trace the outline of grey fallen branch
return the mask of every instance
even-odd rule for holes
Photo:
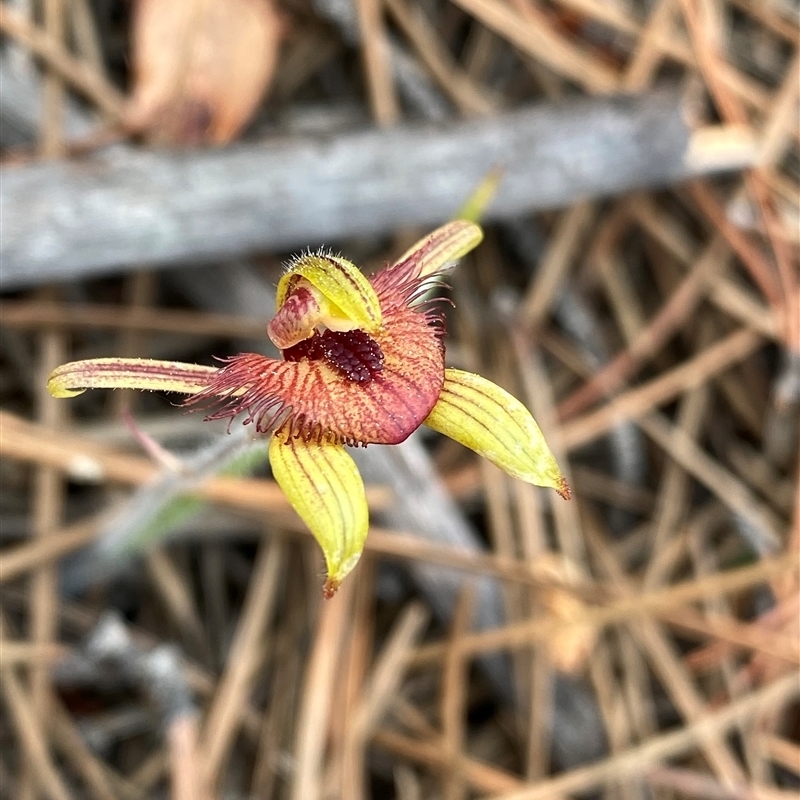
[[[81,160],[0,167],[0,212],[3,222],[0,258],[4,290],[133,269],[140,264],[206,262],[222,256],[331,243],[348,236],[389,233],[403,226],[431,227],[447,219],[492,167],[503,166],[506,175],[487,217],[506,218],[539,209],[565,206],[582,197],[615,194],[635,188],[672,184],[706,169],[740,166],[750,156],[740,149],[697,166],[677,90],[661,90],[641,97],[585,99],[533,107],[483,120],[339,134],[333,137],[301,138],[238,145],[225,149],[179,152],[114,148]]]
[[[402,444],[391,447],[370,447],[352,452],[367,481],[384,482],[392,488],[397,502],[382,515],[389,526],[418,533],[422,538],[441,544],[476,551],[483,549],[477,534],[442,484],[425,449],[416,433]],[[463,573],[420,561],[409,566],[414,581],[431,604],[438,618],[450,620],[460,590],[466,580]],[[483,578],[476,581],[476,600],[473,624],[479,630],[499,627],[506,620],[500,585],[496,580]],[[481,663],[495,688],[506,703],[513,704],[510,665],[505,657],[482,657]]]

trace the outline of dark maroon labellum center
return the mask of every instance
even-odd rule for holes
[[[323,334],[315,333],[309,338],[283,351],[284,359],[288,361],[313,360],[322,360],[338,371],[347,380],[360,384],[368,383],[383,371],[384,356],[377,341],[362,330],[342,332],[327,330]]]

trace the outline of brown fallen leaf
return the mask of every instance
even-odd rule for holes
[[[134,86],[128,117],[129,128],[144,133],[150,141],[163,144],[223,144],[232,140],[252,116],[271,80],[275,69],[282,26],[280,18],[270,0],[136,0],[133,16],[133,46],[132,53]]]
[[[563,672],[574,673],[582,669],[593,650],[596,643],[597,631],[594,625],[579,623],[586,615],[586,605],[581,599],[567,589],[563,589],[557,586],[544,586],[537,590],[537,596],[542,608],[552,616],[569,624],[562,630],[558,630],[545,641],[549,659],[555,668]],[[553,553],[545,553],[536,558],[532,566],[533,575],[543,581],[558,582],[565,586],[578,586],[581,582],[581,574],[574,564],[567,559]]]

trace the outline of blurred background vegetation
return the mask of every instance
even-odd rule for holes
[[[0,301],[0,796],[5,798],[387,800],[601,797],[605,800],[796,798],[800,783],[798,420],[800,416],[798,4],[790,0],[5,0],[0,5],[0,265],[3,297]],[[322,601],[319,551],[271,479],[263,447],[241,451],[243,432],[183,414],[168,396],[96,392],[65,403],[45,394],[46,374],[68,359],[117,355],[211,362],[240,351],[270,352],[265,332],[282,263],[294,252],[325,244],[372,272],[455,212],[492,168],[503,177],[485,216],[486,242],[453,273],[447,363],[486,374],[524,400],[541,425],[574,489],[571,503],[508,477],[450,440],[418,433],[402,446],[359,451],[373,522],[364,559],[333,601]]]

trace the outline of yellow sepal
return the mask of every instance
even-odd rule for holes
[[[567,499],[570,494],[569,488],[536,422],[523,404],[499,386],[478,375],[454,369],[446,369],[444,385],[438,400],[425,424],[465,445],[489,460],[512,476],[536,485],[554,488]]]
[[[354,264],[340,257],[318,253],[302,255],[295,260],[279,281],[276,297],[276,305],[279,310],[296,282],[296,276],[301,276],[319,292],[327,302],[324,307],[321,321],[333,329],[347,329],[358,328],[371,332],[378,330],[382,323],[382,313],[379,300],[370,282]],[[350,321],[351,325],[344,326],[336,324],[342,320]]]
[[[326,561],[328,575],[324,591],[327,597],[332,595],[341,582],[355,566],[362,552],[368,529],[368,509],[363,482],[355,463],[342,445],[326,443],[308,442],[279,433],[274,435],[270,444],[269,455],[274,477],[294,509],[309,528],[321,547]]]
[[[211,378],[218,372],[216,368],[193,364],[145,359],[100,358],[67,363],[56,368],[48,378],[47,388],[51,395],[57,398],[68,398],[76,396],[91,388],[112,388],[168,391],[191,395],[207,387]]]

